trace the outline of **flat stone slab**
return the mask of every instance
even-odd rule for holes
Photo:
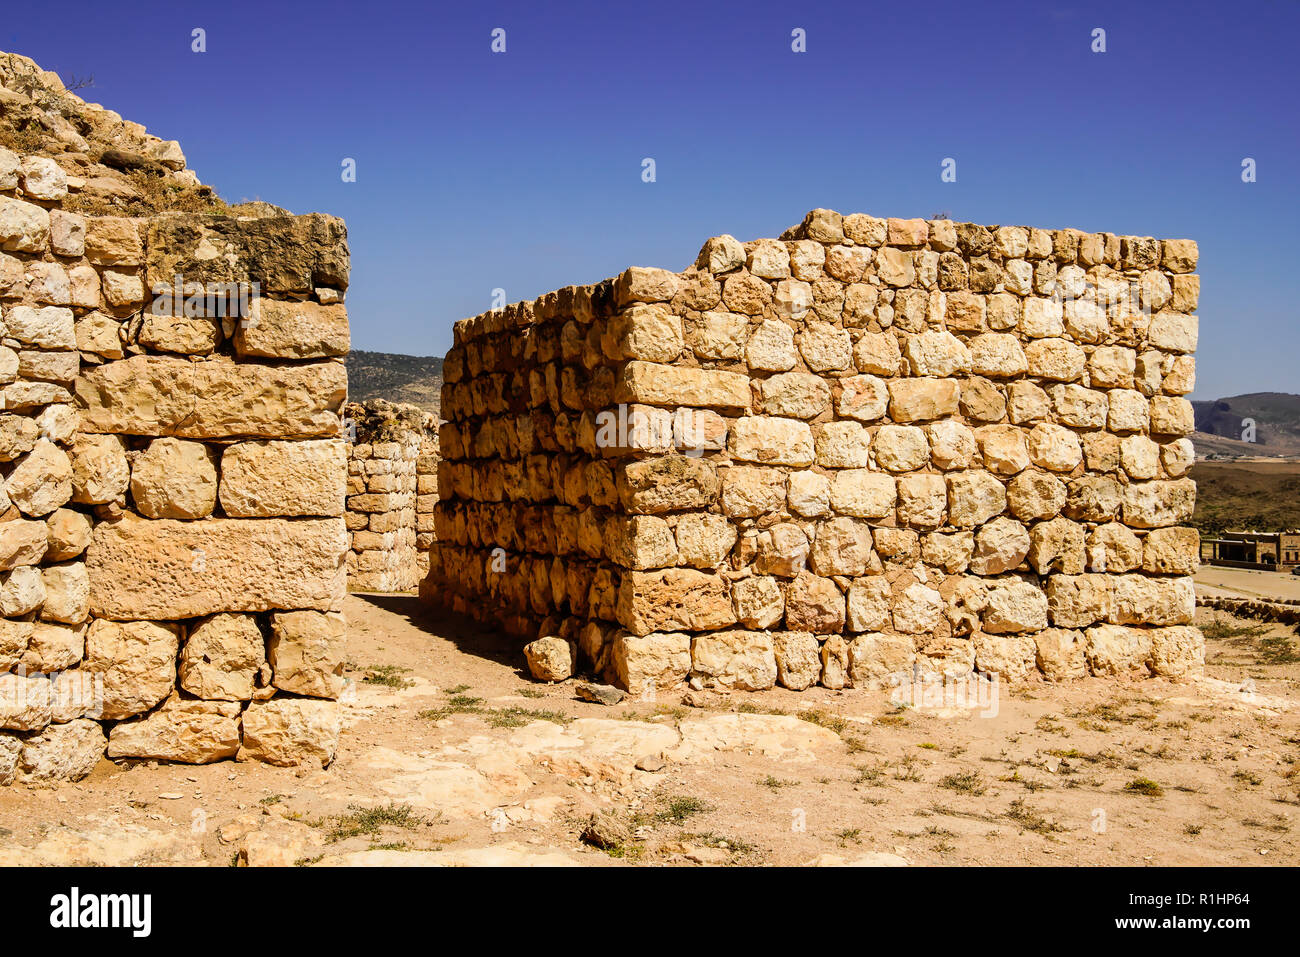
[[[86,555],[92,615],[117,620],[177,620],[224,612],[251,612],[304,609],[341,610],[346,588],[347,534],[343,518],[152,520],[129,518],[97,526]]]
[[[155,356],[136,356],[89,369],[76,381],[76,398],[83,432],[210,439],[239,438],[295,439],[338,436],[341,432],[340,412],[348,391],[345,365],[330,361],[288,366],[271,366],[214,359],[196,362],[187,359]]]

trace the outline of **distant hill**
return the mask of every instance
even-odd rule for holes
[[[1300,454],[1300,395],[1271,392],[1262,392],[1213,400],[1193,401],[1197,434],[1194,438],[1199,453],[1226,455],[1283,456]],[[1253,443],[1241,441],[1247,418],[1255,422],[1255,439]]]
[[[435,414],[439,413],[443,361],[442,357],[423,357],[353,350],[347,358],[350,400],[356,402],[377,398],[412,404]]]

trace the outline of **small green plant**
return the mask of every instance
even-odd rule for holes
[[[1153,780],[1143,777],[1131,779],[1125,786],[1123,790],[1127,792],[1139,794],[1150,797],[1159,797],[1164,794],[1164,790],[1162,786]]]
[[[656,819],[664,823],[682,824],[692,816],[713,810],[713,807],[702,800],[693,796],[677,796],[669,799],[666,804],[656,815]]]
[[[413,829],[426,822],[424,818],[418,815],[409,804],[391,803],[385,806],[365,807],[350,805],[347,814],[333,816],[325,821],[330,825],[326,835],[327,842],[334,843],[354,837],[378,835],[385,826]]]
[[[784,788],[793,787],[797,786],[798,782],[796,781],[779,779],[774,776],[769,774],[758,782],[762,786],[767,788],[775,793]]]
[[[374,684],[396,689],[403,689],[413,686],[414,682],[401,676],[404,674],[409,673],[411,669],[394,665],[375,665],[366,669],[366,673],[362,678],[363,683]]]

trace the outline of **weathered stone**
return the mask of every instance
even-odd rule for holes
[[[1095,675],[1126,675],[1136,673],[1144,675],[1149,673],[1152,650],[1152,630],[1114,625],[1098,625],[1087,630],[1084,650],[1090,672]]]
[[[92,622],[86,637],[83,671],[102,676],[103,702],[100,717],[110,720],[122,719],[148,711],[171,694],[175,685],[178,642],[176,626],[166,626],[150,621],[113,621],[98,619]]]
[[[735,420],[728,436],[728,451],[736,460],[803,467],[811,466],[814,460],[813,433],[807,424],[798,420],[766,416],[749,416]]]
[[[252,700],[260,679],[265,679],[266,660],[264,639],[253,615],[220,613],[199,622],[190,629],[189,636],[181,650],[179,666],[179,687],[201,699],[234,701]]]
[[[99,762],[105,751],[105,735],[101,726],[95,721],[79,718],[65,723],[53,724],[24,741],[19,776],[20,780],[28,782],[77,781],[87,776]]]
[[[819,653],[819,644],[815,636],[806,632],[779,632],[771,635],[777,670],[777,680],[783,687],[793,690],[803,690],[818,683],[821,672],[821,663]]]
[[[172,438],[160,438],[152,441],[146,450],[135,458],[131,473],[131,491],[134,504],[141,515],[156,519],[199,519],[211,515],[215,506],[218,485],[215,456],[212,450],[202,443]]]
[[[697,636],[691,641],[691,661],[693,673],[716,685],[743,690],[761,690],[772,687],[776,681],[778,672],[772,636],[766,632],[735,630]]]
[[[91,611],[96,616],[113,619],[184,619],[228,611],[252,612],[279,609],[337,610],[342,604],[346,582],[347,533],[342,519],[208,519],[199,521],[145,520],[128,517],[96,527],[85,561],[91,578]]]
[[[233,702],[187,700],[174,693],[156,710],[140,718],[116,723],[109,734],[107,751],[109,758],[129,758],[162,760],[188,764],[205,764],[236,756],[240,743],[240,706]]]
[[[705,631],[725,627],[735,623],[728,583],[722,577],[691,569],[674,568],[657,571],[626,571],[618,588],[617,609],[618,622],[635,635],[644,635],[667,629],[679,628],[695,631]]]
[[[82,562],[50,565],[41,570],[44,594],[44,601],[41,607],[40,617],[44,620],[72,625],[78,625],[85,621],[89,614],[89,580],[86,567]]]
[[[1024,581],[1009,581],[996,584],[988,591],[988,605],[983,624],[984,630],[993,634],[1019,633],[1040,631],[1048,626],[1048,597],[1034,584]]]
[[[29,517],[39,518],[49,514],[70,500],[73,492],[73,469],[67,453],[52,442],[42,439],[37,441],[31,452],[19,460],[5,482],[4,490],[10,502]]]
[[[242,743],[237,755],[239,760],[257,760],[280,766],[292,766],[306,764],[328,767],[336,754],[341,726],[341,712],[337,702],[327,700],[279,697],[264,702],[254,700],[242,714]]]
[[[685,368],[641,361],[629,361],[624,368],[615,394],[618,402],[638,402],[650,405],[674,406],[685,405],[709,408],[748,409],[751,399],[748,377],[736,373]]]
[[[343,514],[346,489],[347,446],[340,440],[314,440],[310,441],[265,441],[236,443],[225,447],[221,457],[220,496],[222,510],[229,517],[313,516],[337,516]]]
[[[544,636],[524,646],[524,653],[530,673],[538,680],[551,682],[566,680],[574,675],[576,659],[576,649],[575,644],[558,636]],[[341,676],[331,675],[342,686]],[[337,693],[324,696],[329,697],[337,697]],[[341,672],[342,665],[340,660],[338,666]],[[278,668],[276,677],[279,681]],[[342,637],[340,633],[340,645]]]
[[[736,621],[749,628],[766,629],[777,625],[783,618],[785,609],[783,592],[776,578],[768,576],[756,576],[735,581],[732,586],[732,600]]]
[[[861,518],[883,518],[893,515],[897,500],[896,480],[891,475],[862,469],[848,469],[835,472],[831,481],[830,494],[831,507],[838,513]]]
[[[124,444],[120,437],[113,435],[92,435],[79,433],[75,438],[72,451],[72,463],[73,501],[84,504],[100,504],[116,501],[124,495],[130,481],[130,468]]]
[[[660,688],[670,687],[686,680],[691,669],[691,638],[683,633],[654,633],[638,636],[622,633],[615,638],[613,649],[613,660],[618,681],[630,694],[637,695]]]
[[[869,633],[856,636],[848,645],[849,662],[848,667],[849,677],[855,687],[862,687],[874,682],[884,682],[892,678],[907,679],[911,674],[915,654],[912,640],[909,636],[878,633]]]
[[[1030,536],[1024,525],[1014,519],[999,517],[982,526],[975,537],[975,550],[970,563],[970,570],[979,575],[995,575],[1016,569],[1024,561],[1030,546]]]
[[[623,506],[631,513],[652,514],[695,508],[706,508],[712,505],[718,495],[719,479],[712,463],[687,455],[668,455],[629,463],[619,471],[617,479],[618,493]]]
[[[0,522],[0,570],[6,570],[21,566],[36,565],[46,553],[48,547],[47,530],[44,522],[17,519]]]
[[[322,305],[311,302],[290,302],[259,298],[251,302],[251,315],[237,322],[233,339],[234,349],[241,355],[290,359],[320,358],[345,355],[349,352],[350,340],[346,308],[342,305]]]
[[[845,622],[845,597],[830,579],[803,572],[788,585],[786,592],[786,624],[791,630],[804,631],[816,634],[834,634],[842,630]]]
[[[1039,631],[1033,636],[1036,648],[1036,664],[1048,680],[1057,681],[1086,677],[1089,671],[1085,654],[1085,640],[1083,632],[1054,628]]]
[[[339,415],[347,390],[346,369],[340,361],[288,366],[269,366],[216,359],[196,362],[178,358],[137,356],[88,369],[76,381],[77,398],[82,410],[82,427],[86,432],[210,439],[221,438],[308,438],[338,435],[341,429]]]

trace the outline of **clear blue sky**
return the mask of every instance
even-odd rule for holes
[[[954,219],[1191,238],[1200,241],[1202,285],[1198,399],[1261,390],[1300,391],[1300,254],[1295,237],[1300,195],[1299,4],[1292,2],[872,2],[434,3],[411,0],[65,2],[27,6],[0,28],[0,47],[32,56],[46,68],[96,78],[86,96],[182,144],[192,167],[228,200],[261,198],[298,212],[323,211],[346,217],[354,259],[349,304],[355,348],[428,355],[446,351],[455,319],[487,309],[495,286],[517,301],[566,284],[599,280],[633,264],[682,268],[709,235],[774,236],[815,206],[904,218],[948,211]],[[1257,160],[1258,182],[1241,183],[1242,158]],[[940,162],[957,159],[957,183],[940,182]],[[190,52],[194,27],[207,30],[207,53]],[[506,29],[507,53],[492,54],[490,32]],[[791,30],[806,29],[807,53],[791,52]],[[341,182],[343,158],[357,160],[357,182]],[[644,157],[657,161],[657,183],[640,180]],[[1092,53],[1091,32],[1105,28],[1107,53]]]

